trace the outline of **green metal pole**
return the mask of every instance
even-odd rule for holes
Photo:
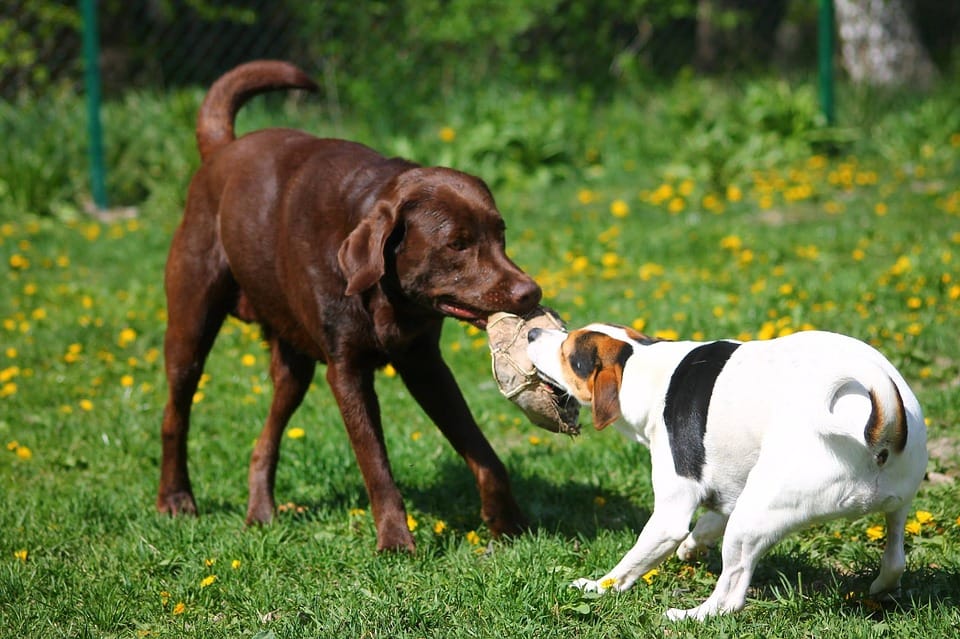
[[[819,83],[821,106],[824,117],[828,126],[833,126],[835,122],[834,77],[833,63],[835,46],[834,31],[834,5],[833,0],[819,0],[818,31],[818,53]]]
[[[97,0],[80,0],[80,7],[83,19],[83,47],[85,63],[85,90],[87,99],[90,176],[93,201],[98,209],[106,209],[108,204],[105,183],[105,168],[103,146],[103,134],[101,120],[101,85],[99,63],[99,32],[97,16]]]

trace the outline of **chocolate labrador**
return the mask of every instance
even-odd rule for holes
[[[391,362],[410,392],[466,462],[476,479],[481,499],[481,515],[494,536],[519,532],[525,521],[513,497],[505,469],[477,425],[438,347],[443,319],[450,316],[484,328],[487,316],[499,310],[522,314],[537,306],[542,294],[538,285],[506,256],[504,242],[505,225],[488,188],[480,179],[448,168],[424,167],[399,158],[388,159],[360,143],[318,138],[293,129],[270,128],[234,138],[234,117],[249,97],[273,89],[316,89],[315,84],[297,67],[281,61],[256,61],[236,67],[213,84],[199,112],[196,134],[202,162],[189,187],[184,217],[174,236],[165,273],[168,319],[164,348],[169,397],[163,418],[161,474],[157,510],[173,514],[197,512],[187,468],[187,437],[191,404],[206,358],[227,314],[260,324],[270,347],[274,393],[264,429],[255,445],[249,469],[248,523],[268,522],[274,514],[274,482],[282,431],[310,385],[318,361],[326,364],[326,378],[336,400],[367,489],[376,526],[378,549],[414,549],[405,509],[389,465],[374,382],[374,370]]]

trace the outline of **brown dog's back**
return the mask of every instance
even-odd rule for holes
[[[284,61],[260,60],[238,66],[218,79],[210,88],[199,111],[196,127],[196,136],[201,157],[204,161],[217,150],[235,139],[234,122],[236,114],[243,104],[255,95],[272,90],[293,89],[316,90],[317,86],[305,73],[295,66]]]

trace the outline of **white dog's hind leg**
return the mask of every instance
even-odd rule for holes
[[[705,511],[697,520],[693,530],[689,534],[677,550],[677,557],[683,561],[692,561],[709,548],[713,546],[722,535],[726,526],[728,517],[716,511]]]
[[[886,542],[878,577],[873,582],[869,591],[871,595],[897,592],[900,586],[900,579],[905,569],[904,538],[904,533],[906,521],[912,505],[908,503],[897,511],[886,513]]]

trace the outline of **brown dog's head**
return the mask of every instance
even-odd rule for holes
[[[594,324],[568,333],[560,330],[544,329],[532,329],[528,334],[528,355],[542,377],[574,397],[582,404],[591,406],[594,425],[598,431],[621,418],[620,391],[624,367],[634,351],[635,344],[645,341],[645,337],[625,327]]]
[[[399,287],[404,297],[423,307],[431,308],[445,315],[470,322],[483,328],[489,315],[500,310],[520,315],[534,308],[542,297],[539,286],[510,260],[505,251],[505,224],[486,185],[479,179],[451,169],[416,167],[401,173],[385,190],[369,214],[343,242],[338,255],[339,264],[347,282],[346,295],[360,293],[389,278],[391,285]]]

